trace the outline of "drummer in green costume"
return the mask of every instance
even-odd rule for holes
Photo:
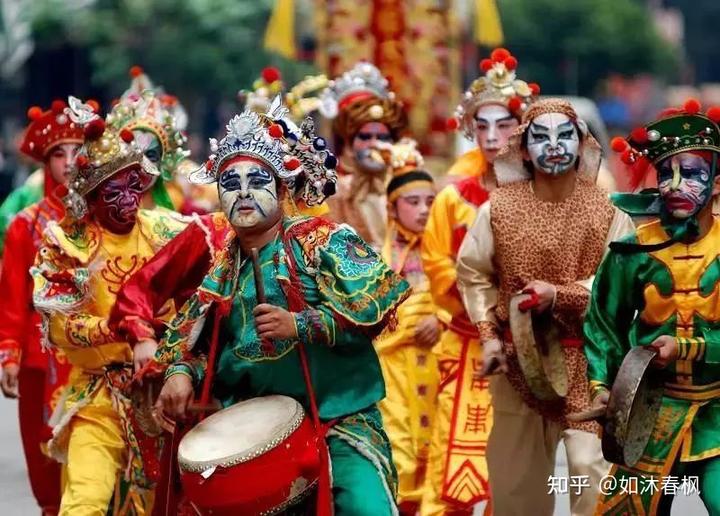
[[[253,397],[276,394],[291,396],[308,409],[309,402],[297,347],[304,346],[321,421],[330,424],[326,437],[332,468],[332,487],[336,514],[381,516],[395,514],[395,475],[388,442],[376,404],[384,395],[384,383],[372,340],[393,316],[396,307],[410,292],[407,283],[388,268],[373,250],[350,229],[320,218],[287,216],[282,213],[282,196],[290,194],[312,207],[334,191],[336,161],[322,138],[316,137],[310,119],[298,128],[287,117],[287,111],[277,99],[264,116],[247,111],[230,120],[224,140],[211,142],[213,156],[190,180],[202,183],[217,182],[223,212],[197,219],[129,281],[119,294],[111,325],[128,334],[142,365],[155,349],[155,313],[171,297],[180,307],[158,347],[154,359],[165,367],[165,382],[157,404],[167,416],[182,419],[196,389],[206,373],[207,339],[215,316],[223,313],[213,393],[226,406]],[[257,248],[267,303],[258,305],[250,249]]]
[[[631,468],[621,465],[614,466],[612,473],[617,480],[610,493],[601,498],[597,514],[670,514],[673,490],[664,485],[669,477],[680,483],[684,477],[699,477],[700,496],[711,515],[720,515],[720,220],[713,218],[711,199],[720,192],[720,179],[716,173],[720,151],[720,108],[712,108],[702,115],[698,101],[689,100],[682,109],[668,110],[657,120],[632,132],[627,141],[615,140],[612,146],[635,171],[657,170],[658,190],[634,194],[613,194],[616,205],[634,216],[655,217],[654,221],[638,227],[634,234],[614,244],[600,267],[593,286],[591,302],[585,321],[585,351],[594,404],[599,407],[607,404],[608,394],[625,354],[634,346],[650,346],[658,352],[653,362],[654,374],[662,375],[665,387],[661,407],[649,441],[639,462]],[[629,493],[623,477],[637,477],[638,491]]]

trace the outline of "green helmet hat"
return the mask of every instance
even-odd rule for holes
[[[716,174],[718,154],[720,154],[720,107],[712,107],[703,115],[699,101],[690,98],[682,107],[665,110],[658,119],[645,126],[634,129],[628,138],[617,137],[611,142],[612,149],[620,154],[621,159],[630,169],[633,176],[631,183],[635,188],[649,170],[667,158],[680,153],[703,151],[712,153],[710,176],[708,180],[712,185]],[[697,236],[699,228],[696,216],[680,220],[673,217],[665,208],[664,202],[656,188],[635,193],[615,193],[611,195],[612,201],[618,208],[632,216],[660,217],[664,228],[670,237],[667,241],[649,246],[625,242],[613,242],[611,248],[623,252],[648,252],[665,248],[676,242]]]

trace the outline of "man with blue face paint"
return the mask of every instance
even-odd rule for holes
[[[634,514],[670,514],[673,496],[664,489],[641,489],[632,495],[619,488],[632,476],[647,484],[654,479],[661,488],[668,476],[697,477],[699,494],[711,515],[720,514],[720,338],[720,222],[713,216],[711,199],[720,192],[716,171],[720,144],[720,108],[712,108],[702,115],[698,101],[689,100],[682,109],[669,110],[657,120],[632,132],[628,140],[616,139],[612,146],[635,171],[656,170],[658,189],[637,194],[615,194],[613,200],[617,206],[634,216],[655,217],[654,221],[639,227],[634,233],[611,245],[611,250],[598,270],[584,327],[588,373],[594,406],[605,407],[622,359],[632,347],[645,346],[657,352],[652,364],[664,385],[660,411],[642,456],[635,466],[615,465],[611,472],[617,482],[601,499],[596,514],[620,514],[632,506]]]
[[[568,102],[557,99],[541,99],[530,106],[523,116],[523,122],[494,162],[498,187],[482,207],[458,254],[458,286],[471,319],[477,326],[483,346],[483,365],[480,375],[489,374],[494,420],[487,447],[488,472],[494,512],[504,515],[552,515],[555,499],[546,482],[553,473],[557,446],[561,438],[565,445],[570,476],[587,476],[588,488],[570,494],[572,515],[591,515],[596,503],[599,482],[610,466],[602,459],[597,423],[569,421],[567,415],[590,407],[582,344],[582,324],[590,293],[589,286],[609,242],[631,229],[629,217],[613,208],[606,195],[594,184],[600,163],[600,148]],[[519,311],[531,311],[534,322],[545,321],[551,330],[535,330],[548,341],[556,331],[561,351],[555,366],[567,372],[567,394],[550,399],[538,391],[523,362],[522,334],[514,334],[511,299],[521,291],[530,297],[519,304]]]

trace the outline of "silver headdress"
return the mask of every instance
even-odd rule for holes
[[[247,110],[231,119],[226,126],[226,136],[219,141],[210,138],[211,154],[207,162],[189,176],[190,181],[197,184],[209,184],[217,181],[224,163],[237,156],[245,156],[254,158],[266,164],[288,187],[293,196],[300,198],[309,206],[320,204],[335,191],[337,158],[327,149],[327,143],[323,138],[316,136],[312,119],[306,118],[299,127],[289,118],[289,111],[283,104],[280,96],[276,96],[265,114],[260,114]]]
[[[389,90],[387,80],[376,66],[367,62],[360,62],[336,79],[330,82],[328,86],[320,95],[319,111],[326,118],[335,118],[342,107],[353,99],[364,94],[374,96],[380,99],[394,99],[394,93]]]

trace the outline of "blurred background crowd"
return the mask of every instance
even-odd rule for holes
[[[664,107],[693,95],[706,104],[720,104],[720,45],[712,44],[720,19],[720,3],[716,0],[0,0],[0,200],[25,180],[32,166],[17,153],[17,141],[27,121],[27,107],[46,104],[70,94],[98,100],[105,110],[129,85],[128,69],[137,64],[167,93],[176,97],[187,113],[190,148],[196,161],[205,160],[207,137],[217,135],[240,105],[239,90],[250,89],[264,67],[277,66],[286,85],[291,86],[308,74],[324,73],[333,78],[362,58],[377,63],[409,109],[413,135],[420,141],[432,170],[440,174],[459,151],[460,137],[446,130],[445,120],[451,115],[462,91],[479,74],[478,63],[494,46],[505,45],[520,60],[522,77],[542,85],[543,94],[576,97],[576,105],[602,142],[647,120]],[[617,188],[624,188],[623,178],[616,174]]]

